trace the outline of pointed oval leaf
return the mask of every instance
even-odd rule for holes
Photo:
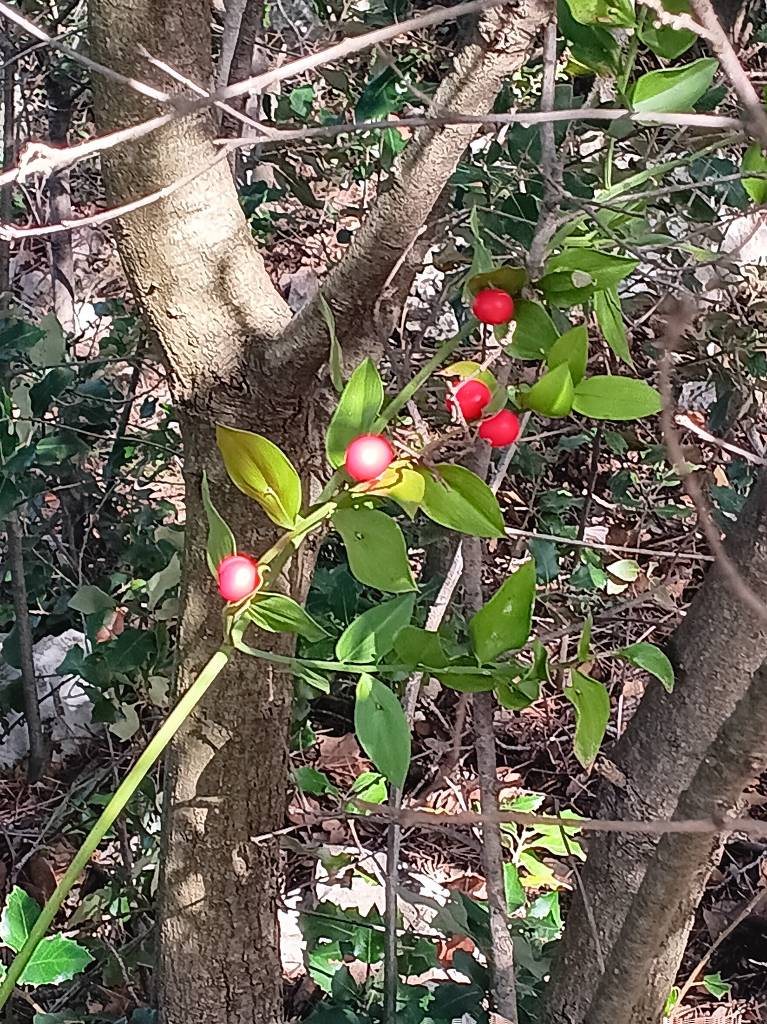
[[[468,658],[460,658],[452,661],[448,667],[452,670],[448,672],[443,670],[435,671],[434,675],[443,685],[458,692],[469,693],[490,692],[499,685],[499,680],[492,675],[480,674],[476,669],[476,664],[472,665]],[[462,669],[465,664],[465,671],[456,671]]]
[[[301,482],[296,470],[290,461],[276,445],[261,435],[220,425],[216,429],[217,442],[230,478],[237,488],[258,502],[273,522],[285,528],[293,528],[299,515],[302,498]]]
[[[408,624],[398,632],[394,640],[394,650],[399,661],[412,668],[419,666],[431,668],[444,668],[448,663],[448,659],[443,649],[438,633]]]
[[[690,48],[695,42],[697,38],[696,33],[687,29],[677,29],[664,25],[651,16],[639,26],[639,36],[642,42],[650,48],[656,54],[666,60],[675,60]],[[663,0],[663,7],[671,14],[689,13],[690,7],[688,0]]]
[[[742,182],[744,190],[754,202],[760,205],[767,202],[767,158],[758,143],[754,143],[747,149],[742,161],[742,171],[758,172],[766,176],[761,178],[744,178]]]
[[[575,670],[571,670],[571,684],[564,689],[564,696],[575,706],[576,726],[574,744],[574,752],[580,764],[586,768],[590,767],[599,752],[609,721],[610,703],[608,692],[603,684]]]
[[[265,593],[260,595],[251,602],[248,609],[248,615],[251,621],[260,628],[269,632],[283,632],[299,635],[311,642],[316,642],[327,635],[327,631],[321,626],[294,600],[288,596],[275,593]]]
[[[551,370],[561,365],[567,365],[573,384],[578,384],[584,376],[588,360],[588,332],[585,325],[579,325],[560,336],[548,352],[547,364]]]
[[[494,374],[488,370],[482,370],[480,363],[470,360],[463,360],[451,364],[438,372],[436,375],[451,378],[456,378],[465,379],[469,378],[479,380],[485,383],[493,391],[497,385],[497,380]]]
[[[711,86],[720,62],[714,58],[701,58],[689,64],[666,70],[655,70],[642,75],[637,81],[632,94],[632,107],[639,112],[668,113],[689,111]]]
[[[78,589],[68,603],[68,607],[85,615],[111,610],[116,607],[116,600],[100,588],[94,585],[84,585]]]
[[[217,575],[217,568],[225,557],[236,554],[236,542],[232,531],[226,522],[217,510],[211,499],[207,474],[203,472],[201,490],[203,506],[206,514],[208,525],[208,533],[206,553],[206,558],[209,570],[215,579]]]
[[[410,622],[415,602],[415,595],[407,594],[380,604],[364,612],[349,624],[338,639],[336,646],[336,656],[339,661],[365,664],[377,662],[393,649],[396,633]]]
[[[529,391],[520,393],[520,402],[526,408],[540,413],[551,418],[566,417],[571,411],[573,404],[574,387],[567,363],[563,363],[543,375]]]
[[[621,304],[616,288],[610,288],[596,293],[594,297],[594,309],[598,325],[609,346],[616,356],[631,367],[634,365],[629,348],[624,323]]]
[[[399,789],[403,788],[409,767],[411,754],[411,738],[410,729],[401,703],[390,689],[372,676],[366,674],[361,676],[356,688],[355,715],[355,731],[361,746],[380,773]]]
[[[591,377],[580,382],[575,389],[572,406],[575,411],[592,419],[621,421],[641,418],[659,413],[662,405],[660,394],[643,380],[620,376],[605,375]]]
[[[422,508],[427,516],[440,525],[474,536],[491,538],[504,536],[503,518],[497,499],[486,483],[468,469],[457,465],[446,464],[438,467],[436,474],[426,469],[418,470],[424,480],[425,486]]]
[[[521,300],[515,303],[514,321],[515,325],[512,342],[504,349],[509,356],[525,360],[539,360],[545,358],[548,351],[557,338],[558,332],[552,320],[542,304],[527,300]]]
[[[467,289],[472,296],[476,295],[479,291],[485,288],[498,288],[513,296],[518,294],[528,281],[527,271],[521,267],[504,266],[482,273],[474,274],[467,282]]]
[[[343,539],[352,573],[360,582],[385,592],[400,593],[416,590],[410,567],[404,538],[398,525],[386,514],[377,510],[362,508],[338,510],[333,517],[333,524]]]
[[[481,663],[487,664],[506,651],[520,649],[528,640],[531,628],[536,582],[535,562],[531,559],[510,575],[487,603],[468,621],[472,647]]]
[[[326,451],[329,463],[336,469],[343,464],[347,447],[356,437],[370,431],[382,407],[384,398],[384,388],[378,371],[371,359],[366,358],[353,372],[341,395],[328,427],[326,438]]]
[[[628,661],[633,665],[649,673],[659,680],[669,694],[673,691],[675,680],[675,674],[673,665],[665,653],[655,645],[645,642],[640,642],[629,646],[617,652],[618,656]]]

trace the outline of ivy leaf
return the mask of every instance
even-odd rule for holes
[[[603,684],[575,670],[571,670],[571,684],[564,689],[564,695],[575,707],[576,723],[574,750],[577,759],[584,768],[589,768],[597,756],[605,734],[610,714],[610,702],[608,692]]]
[[[299,515],[302,498],[301,482],[296,469],[280,449],[264,436],[220,425],[216,429],[217,442],[230,478],[237,488],[258,502],[270,518],[278,525],[288,529],[294,526]]]
[[[714,974],[708,974],[703,977],[702,983],[708,993],[720,1000],[730,993],[732,987],[730,983],[724,981],[719,971]]]
[[[591,377],[581,381],[575,389],[572,406],[575,411],[592,419],[621,421],[635,419],[660,413],[662,404],[660,394],[643,380],[621,376],[604,375]]]
[[[711,86],[720,62],[714,58],[701,58],[689,64],[666,70],[655,70],[642,75],[637,81],[632,94],[632,108],[638,112],[668,113],[689,111]]]
[[[520,649],[527,641],[530,634],[536,583],[535,563],[531,558],[508,577],[488,602],[469,620],[469,630],[473,649],[482,664],[487,664],[506,651]]]
[[[508,355],[519,359],[538,360],[545,358],[549,350],[556,340],[558,335],[557,329],[543,305],[529,300],[520,300],[515,303],[514,320],[515,326],[511,343],[504,349]]]
[[[594,310],[599,327],[610,348],[618,358],[633,368],[633,360],[629,349],[622,312],[621,302],[616,288],[610,288],[596,293],[594,297]]]
[[[341,395],[329,425],[326,436],[326,451],[329,463],[336,469],[343,464],[346,450],[351,441],[357,437],[370,431],[382,407],[384,398],[384,388],[378,371],[371,359],[366,358],[353,372]]]
[[[758,143],[754,143],[747,149],[742,162],[742,171],[758,172],[766,175],[764,178],[744,178],[742,182],[743,187],[751,199],[759,205],[764,204],[767,200],[767,158]]]
[[[336,645],[336,656],[339,661],[364,664],[377,662],[392,650],[397,632],[410,622],[415,604],[415,595],[407,594],[380,604],[364,612],[350,623],[340,636]]]
[[[236,542],[232,531],[226,522],[217,510],[211,499],[207,474],[203,472],[201,490],[202,500],[208,523],[208,532],[206,558],[209,569],[215,580],[218,566],[225,557],[236,554]]]
[[[582,379],[585,373],[588,360],[588,332],[585,325],[580,325],[569,330],[556,341],[549,350],[547,357],[547,365],[551,370],[561,365],[567,365],[573,385],[577,385]]]
[[[495,538],[504,536],[504,521],[497,499],[485,482],[465,467],[449,464],[438,466],[436,474],[426,469],[420,469],[425,485],[422,507],[425,514],[439,525],[478,537]]]
[[[33,925],[41,913],[41,909],[37,902],[18,886],[14,886],[9,895],[0,917],[0,942],[10,948],[15,952],[19,952],[24,944]]]
[[[283,632],[299,635],[314,643],[327,635],[327,631],[321,626],[293,599],[285,595],[274,593],[264,593],[251,601],[248,608],[248,616],[255,625],[264,630],[271,632]]]
[[[372,676],[365,674],[360,677],[356,690],[355,713],[355,731],[361,746],[380,773],[399,789],[403,788],[406,779],[411,757],[411,736],[407,720],[400,702],[390,689]]]
[[[19,980],[19,984],[28,986],[53,985],[69,980],[82,971],[93,961],[92,955],[79,943],[60,934],[57,934],[43,939],[37,947]]]
[[[659,680],[669,694],[673,691],[675,680],[675,674],[673,666],[666,654],[659,647],[647,642],[639,642],[617,652],[618,656],[626,660],[633,665],[649,673]]]
[[[333,517],[333,524],[343,539],[352,574],[362,583],[386,592],[398,593],[416,590],[410,567],[404,538],[398,525],[386,514],[377,510],[362,508],[338,510]]]
[[[570,412],[573,406],[574,385],[567,363],[562,363],[542,376],[529,391],[520,393],[519,400],[525,408],[538,412],[550,418],[566,417]]]

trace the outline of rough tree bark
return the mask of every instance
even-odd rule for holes
[[[105,155],[102,164],[110,201],[119,204],[152,192],[188,174],[190,167],[208,168],[191,186],[122,220],[117,242],[134,294],[163,352],[184,438],[187,515],[183,609],[176,687],[183,690],[220,638],[220,611],[204,561],[205,529],[199,494],[202,469],[207,469],[214,490],[242,547],[258,552],[272,542],[272,531],[256,508],[225,481],[214,444],[213,423],[223,421],[267,434],[295,460],[310,494],[315,470],[320,471],[317,415],[317,370],[326,358],[327,334],[316,303],[290,325],[287,306],[271,284],[239,207],[226,160],[216,161],[212,117],[204,113]],[[252,844],[249,838],[283,825],[291,681],[283,674],[237,657],[174,744],[167,763],[159,974],[161,1020],[166,1024],[282,1024],[282,1010],[275,912],[278,877],[276,847]],[[326,289],[343,342],[360,341],[354,350],[380,345],[411,281],[424,240],[419,235],[472,134],[470,129],[420,132],[409,148],[393,187],[377,205],[346,260],[330,276]],[[135,41],[197,83],[211,80],[208,0],[90,0],[90,39],[98,60],[145,81],[156,76],[137,54]],[[529,0],[469,31],[466,44],[440,90],[438,102],[462,112],[489,111],[504,77],[525,61],[546,0]],[[109,81],[95,82],[98,127],[105,132],[153,114],[146,100]],[[311,551],[292,566],[288,586],[302,598],[311,565]]]
[[[673,638],[670,651],[678,676],[673,695],[653,684],[610,758],[622,774],[621,787],[606,785],[602,801],[603,817],[631,819],[661,818],[711,812],[717,794],[725,809],[734,805],[749,777],[751,758],[761,758],[763,737],[745,730],[737,758],[722,766],[718,783],[712,783],[711,770],[733,746],[732,726],[722,723],[739,722],[755,697],[753,689],[764,677],[757,671],[767,656],[767,626],[737,594],[716,565],[710,571]],[[647,1024],[656,1020],[647,1005],[659,1012],[672,983],[682,955],[689,920],[711,868],[714,846],[692,837],[676,837],[661,844],[649,837],[613,834],[593,839],[582,879],[599,937],[599,950],[580,895],[569,913],[562,949],[547,996],[544,1018],[548,1024],[594,1024],[611,1019],[619,1024]],[[726,546],[744,581],[767,602],[767,472],[762,471]],[[646,911],[643,927],[651,930],[645,957],[634,957],[632,932]],[[672,904],[665,912],[649,909],[660,895]],[[660,885],[673,850],[674,868]],[[620,994],[620,1013],[615,1017],[613,999]],[[652,974],[648,974],[647,955],[652,957]],[[689,896],[683,893],[685,881],[691,886]],[[654,897],[649,890],[650,879],[657,890]]]

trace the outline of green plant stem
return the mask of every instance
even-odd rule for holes
[[[297,523],[295,527],[281,536],[272,547],[265,552],[259,559],[259,563],[265,566],[269,564],[273,578],[278,575],[286,560],[304,536],[332,515],[338,504],[336,500],[325,501]]]
[[[222,646],[215,652],[144,750],[95,823],[31,929],[23,946],[11,964],[0,988],[0,1010],[8,1002],[25,969],[55,918],[63,903],[105,835],[134,794],[145,777],[184,722],[226,665],[232,652],[230,647]]]

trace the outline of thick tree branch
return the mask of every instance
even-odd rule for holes
[[[396,280],[389,296],[382,294],[401,255],[411,249],[474,133],[473,127],[457,125],[446,128],[421,128],[407,148],[388,189],[379,198],[355,238],[345,259],[330,273],[322,292],[334,313],[342,345],[371,351],[388,335],[396,313],[398,290]],[[446,110],[461,115],[478,116],[489,112],[505,78],[525,62],[541,22],[549,12],[551,0],[526,0],[514,9],[511,5],[486,13],[470,31],[469,38],[455,60],[455,71],[443,81],[434,98],[433,109],[437,114]],[[301,311],[269,354],[270,365],[277,367],[289,361],[312,373],[327,355],[327,334],[317,298]],[[406,279],[415,269],[407,261],[401,272]]]

